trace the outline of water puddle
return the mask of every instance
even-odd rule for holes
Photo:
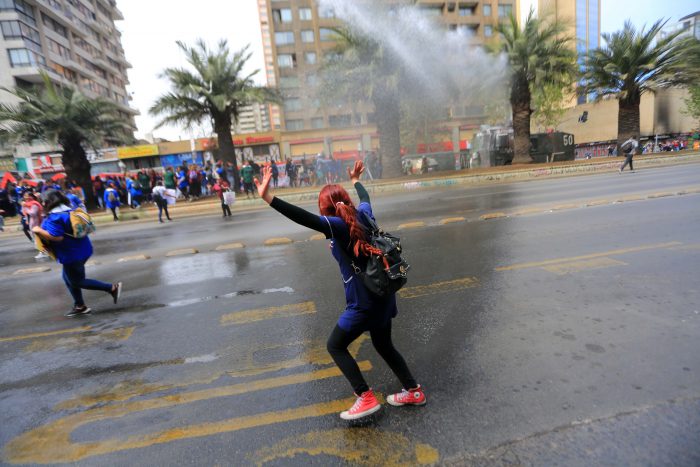
[[[232,298],[242,296],[275,293],[294,293],[294,289],[290,287],[284,287],[280,288],[274,288],[259,290],[242,290],[224,294],[178,300],[168,303],[167,306],[172,307],[177,307],[200,303],[225,298]]]

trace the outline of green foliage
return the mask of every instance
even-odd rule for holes
[[[693,37],[677,38],[681,31],[662,38],[656,37],[667,22],[659,19],[647,30],[643,28],[637,30],[630,21],[626,22],[622,30],[611,34],[602,34],[606,46],[590,51],[587,58],[585,71],[583,76],[585,84],[581,89],[583,93],[595,92],[599,99],[609,94],[618,97],[621,102],[637,103],[642,93],[651,92],[657,89],[696,83],[700,80],[700,42]]]
[[[691,116],[696,120],[700,121],[700,84],[696,84],[688,87],[689,96],[688,99],[685,99],[686,109],[684,113]]]
[[[560,85],[546,83],[541,87],[535,90],[533,97],[534,110],[533,117],[537,125],[546,128],[555,128],[559,123],[566,110],[564,106],[565,100],[564,90]]]
[[[254,84],[253,78],[259,70],[246,74],[243,70],[252,54],[247,46],[238,51],[231,53],[225,40],[219,41],[217,49],[211,51],[200,38],[192,48],[180,41],[176,42],[194,71],[183,68],[166,68],[160,76],[170,80],[171,91],[158,98],[149,111],[153,116],[164,116],[157,126],[170,125],[194,126],[210,119],[214,127],[218,124],[227,124],[230,134],[231,124],[237,121],[241,107],[254,102],[280,102],[280,96],[275,90]]]
[[[128,121],[121,117],[115,104],[102,98],[89,98],[73,87],[55,87],[46,74],[42,74],[43,86],[36,86],[29,89],[18,88],[12,89],[2,88],[2,90],[15,96],[21,101],[17,104],[0,104],[0,133],[6,141],[30,143],[38,140],[53,144],[99,147],[106,141],[113,143],[127,141],[133,138],[130,134],[133,130]]]

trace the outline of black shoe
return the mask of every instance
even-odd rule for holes
[[[84,305],[82,306],[74,306],[73,309],[65,314],[66,317],[75,317],[81,315],[87,314],[91,312],[90,308]]]
[[[112,297],[115,305],[116,303],[117,305],[118,300],[120,297],[123,286],[122,287],[122,282],[118,282],[115,289],[114,287],[111,292],[110,290],[110,294]]]

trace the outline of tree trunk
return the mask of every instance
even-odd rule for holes
[[[514,144],[514,157],[512,163],[515,164],[532,163],[532,159],[530,155],[530,129],[532,109],[531,108],[531,98],[528,80],[524,77],[514,77],[514,81],[512,86],[510,99],[513,116]]]
[[[402,176],[401,157],[400,130],[400,108],[398,96],[396,92],[388,91],[379,96],[378,94],[373,100],[379,138],[379,155],[382,165],[382,177],[389,178],[394,178]]]
[[[85,205],[88,210],[97,208],[96,198],[93,192],[92,179],[90,172],[90,164],[86,157],[86,153],[82,145],[80,140],[76,138],[67,137],[59,139],[59,143],[63,149],[62,163],[66,173],[68,181],[76,181],[83,189],[85,196]]]
[[[233,140],[231,131],[232,127],[230,116],[225,116],[214,119],[214,128],[217,135],[219,154],[222,160],[226,163],[231,162],[233,165],[233,171],[234,179],[233,184],[234,190],[238,193],[241,187],[240,178]]]
[[[634,135],[638,141],[640,134],[640,113],[639,108],[641,97],[639,93],[634,93],[627,99],[618,101],[618,135],[617,139],[618,151],[618,155],[622,154],[620,147],[623,142]]]

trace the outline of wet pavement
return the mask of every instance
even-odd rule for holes
[[[254,211],[226,220],[211,216],[163,225],[117,226],[100,230],[94,237],[97,265],[88,268],[88,275],[106,281],[124,280],[126,290],[118,306],[97,292],[84,293],[95,313],[79,320],[62,317],[69,303],[57,266],[47,273],[12,276],[14,269],[31,265],[31,246],[20,239],[3,240],[0,291],[0,461],[7,464],[70,463],[85,465],[406,465],[429,464],[464,465],[700,465],[700,290],[697,277],[700,254],[700,193],[631,201],[638,193],[677,193],[700,182],[700,164],[620,174],[610,174],[470,188],[450,188],[373,197],[374,209],[383,226],[423,220],[427,226],[399,231],[412,268],[408,285],[401,291],[393,338],[428,394],[428,406],[417,408],[386,407],[365,423],[349,425],[336,416],[351,404],[351,390],[325,352],[325,341],[343,305],[342,285],[325,241],[308,240],[312,234],[269,210]],[[385,395],[401,388],[364,336],[352,348],[373,389]],[[628,197],[630,201],[480,221],[485,213]],[[262,247],[265,238],[287,236],[294,244]],[[165,257],[168,250],[197,247],[199,254]],[[117,262],[118,257],[141,254],[152,256],[146,261]],[[242,241],[246,248],[214,251],[218,245]],[[464,221],[440,225],[440,219],[463,215]]]

